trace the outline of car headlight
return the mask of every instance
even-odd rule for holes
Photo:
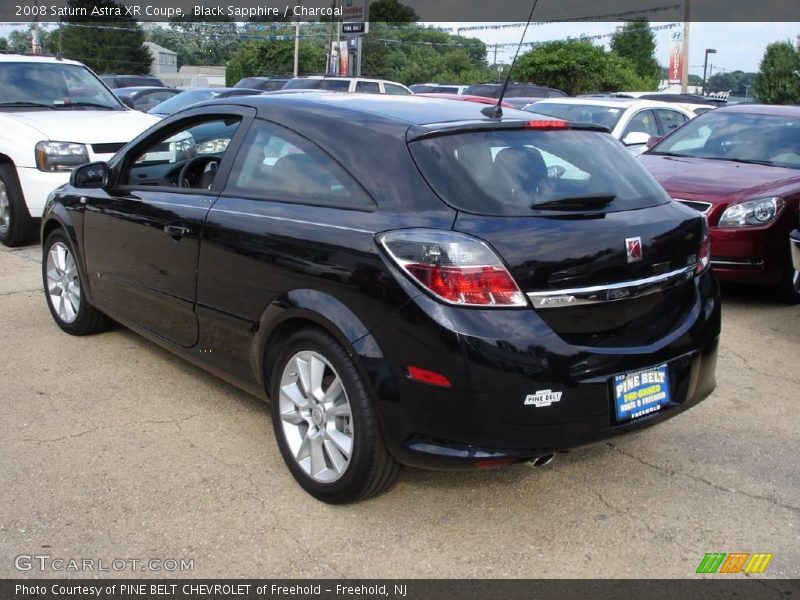
[[[229,144],[230,139],[216,139],[204,142],[198,145],[197,151],[197,155],[217,154],[225,151]]]
[[[49,141],[41,141],[35,145],[35,152],[36,164],[39,170],[47,172],[62,171],[69,171],[78,166],[89,162],[89,158],[87,149],[85,145],[77,143]]]
[[[718,223],[718,227],[737,227],[758,226],[767,224],[774,220],[779,214],[785,203],[783,199],[779,197],[772,197],[747,201],[732,205],[727,208],[722,215]]]

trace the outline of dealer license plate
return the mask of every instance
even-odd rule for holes
[[[667,363],[659,366],[643,370],[615,376],[613,382],[617,422],[621,422],[639,418],[658,411],[664,406],[670,402],[669,377]]]

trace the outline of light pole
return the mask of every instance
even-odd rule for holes
[[[702,91],[704,96],[706,95],[706,78],[708,62],[708,55],[717,53],[716,49],[705,49],[704,70],[702,87]]]

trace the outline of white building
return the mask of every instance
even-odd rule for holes
[[[152,42],[147,41],[143,44],[148,51],[152,58],[150,70],[150,74],[160,77],[166,74],[174,74],[178,72],[177,63],[177,53]]]

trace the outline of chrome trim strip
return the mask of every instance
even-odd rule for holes
[[[765,265],[764,260],[754,260],[750,261],[746,260],[737,261],[725,260],[713,260],[713,258],[710,262],[712,266],[722,266],[745,267],[761,267]]]
[[[536,309],[545,309],[605,303],[630,299],[656,293],[683,281],[687,281],[693,277],[696,265],[691,265],[670,272],[640,279],[611,284],[569,289],[532,292],[526,293]]]
[[[311,225],[342,230],[369,234],[373,236],[376,232],[355,228],[344,226],[302,220],[277,216],[228,210],[215,208],[210,208],[211,212],[215,212],[252,217],[269,219],[306,225]]]
[[[702,201],[692,200],[677,198],[672,199],[681,203],[690,208],[697,210],[693,205],[694,204],[705,206],[705,209],[701,211],[697,211],[702,214],[706,214],[710,211],[714,204],[708,202]]]

